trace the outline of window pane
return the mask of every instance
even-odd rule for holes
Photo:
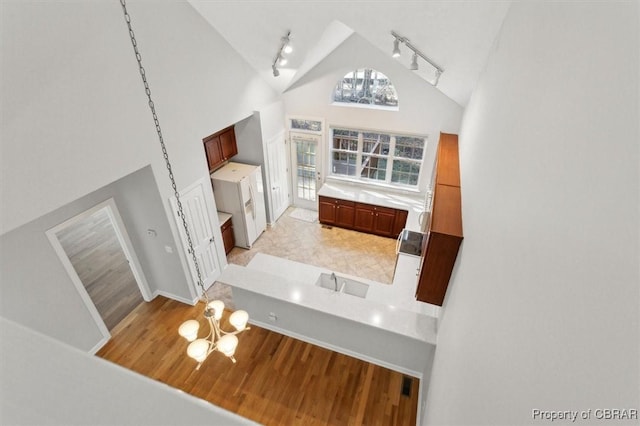
[[[382,134],[365,132],[363,135],[363,153],[375,154],[382,155],[388,155],[389,151],[390,139],[390,135]]]
[[[418,185],[418,180],[420,168],[420,164],[412,162],[399,160],[394,160],[391,181],[393,183],[408,185]]]
[[[322,131],[322,123],[323,122],[319,121],[300,119],[291,119],[291,128],[294,129],[306,130],[319,132]]]
[[[387,159],[373,156],[363,156],[361,175],[362,178],[378,180],[384,181],[386,178]]]
[[[396,107],[398,104],[397,94],[393,85],[390,81],[387,76],[380,72],[369,68],[363,68],[346,74],[337,84],[335,88],[333,97],[335,102],[365,104],[381,106]]]
[[[423,155],[425,140],[424,138],[404,136],[396,136],[396,144],[394,156],[399,157],[418,160],[422,160]]]
[[[334,129],[333,134],[333,150],[344,150],[356,152],[358,144],[358,132],[356,131],[338,129]]]
[[[356,176],[356,163],[357,155],[355,154],[340,152],[333,152],[332,159],[332,173],[349,176]]]

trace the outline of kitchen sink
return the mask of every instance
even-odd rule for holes
[[[362,298],[365,298],[369,288],[369,285],[361,282],[336,275],[338,292]],[[315,285],[335,291],[336,289],[336,285],[331,273],[321,273]]]

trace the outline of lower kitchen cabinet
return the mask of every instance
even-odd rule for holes
[[[321,224],[333,225],[345,228],[378,235],[396,238],[405,226],[408,213],[408,211],[345,200],[321,196],[319,198],[319,220]]]
[[[355,219],[353,229],[363,232],[392,237],[394,236],[394,228],[395,220],[398,210],[390,208],[383,207],[360,203],[356,203],[355,210]]]
[[[235,241],[233,229],[232,220],[230,216],[221,226],[221,232],[226,255],[228,255],[235,245]]]

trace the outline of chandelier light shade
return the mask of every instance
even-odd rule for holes
[[[202,289],[202,299],[205,305],[204,316],[209,324],[209,334],[204,338],[198,338],[200,323],[196,320],[188,320],[182,323],[178,329],[178,334],[190,342],[187,348],[187,355],[198,362],[196,369],[199,369],[202,364],[212,352],[218,351],[227,356],[235,363],[234,355],[238,344],[237,334],[248,329],[247,324],[249,317],[247,312],[242,310],[234,312],[230,317],[230,322],[236,331],[223,331],[220,325],[220,320],[223,316],[225,304],[219,300],[209,301],[203,282],[196,254],[193,245],[188,223],[187,223],[164,140],[160,124],[151,95],[151,91],[146,76],[147,74],[142,64],[142,58],[132,25],[131,19],[126,6],[126,0],[120,0],[125,20],[140,74],[160,145],[165,161],[178,210],[178,215],[182,220],[186,240],[188,244],[188,251],[191,255],[197,278],[196,284]],[[277,71],[274,61],[273,70],[275,76]],[[289,33],[285,41],[289,43]],[[283,40],[282,51],[285,45]]]
[[[413,52],[411,62],[409,66],[410,70],[416,71],[419,69],[418,56],[428,63],[434,70],[434,74],[435,78],[431,82],[432,85],[437,86],[440,77],[444,71],[443,69],[432,60],[425,55],[418,49],[410,43],[409,39],[400,35],[394,31],[391,31],[391,34],[394,38],[394,45],[392,53],[392,57],[396,58],[400,57],[400,53],[399,44],[402,43],[406,46]]]
[[[204,316],[209,324],[209,334],[204,338],[197,338],[200,323],[195,320],[188,320],[182,323],[178,330],[179,335],[185,338],[190,343],[187,348],[187,355],[199,363],[195,369],[199,369],[201,365],[211,353],[217,351],[228,357],[235,363],[234,355],[238,344],[238,339],[236,334],[248,329],[247,324],[249,317],[248,313],[243,310],[239,310],[232,313],[229,318],[229,322],[235,329],[235,331],[227,331],[223,330],[220,324],[224,311],[224,302],[217,300],[206,303],[205,307]]]

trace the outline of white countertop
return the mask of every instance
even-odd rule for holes
[[[401,283],[390,285],[344,274],[337,274],[338,276],[356,280],[370,285],[366,298],[356,297],[314,285],[321,273],[332,273],[330,270],[259,253],[258,252],[247,267],[229,264],[217,281],[235,287],[351,320],[432,344],[436,344],[437,307],[415,301],[413,285],[415,281],[403,279]],[[419,259],[409,256],[401,256],[403,261],[411,263],[402,267],[413,275]]]
[[[364,203],[403,210],[407,210],[408,214],[406,228],[415,231],[420,231],[419,216],[422,212],[424,207],[424,197],[418,194],[408,193],[404,194],[372,188],[366,188],[353,184],[337,182],[326,182],[318,191],[317,195]]]
[[[217,215],[220,227],[221,226],[229,219],[233,216],[229,213],[218,211],[217,210]]]

